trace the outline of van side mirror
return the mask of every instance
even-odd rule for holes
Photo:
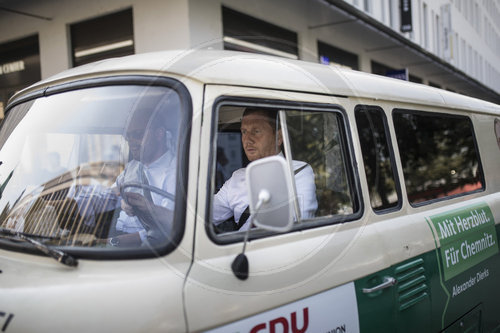
[[[293,224],[293,215],[294,211],[293,202],[293,195],[291,182],[285,159],[280,156],[272,156],[257,160],[249,164],[246,169],[246,180],[249,200],[250,214],[250,226],[245,233],[244,243],[242,252],[233,261],[231,267],[233,272],[238,279],[245,280],[248,278],[249,270],[249,263],[245,253],[246,244],[248,240],[248,236],[250,229],[253,224],[265,230],[280,232],[284,232],[290,230]]]
[[[293,194],[290,176],[285,159],[280,156],[272,156],[257,160],[249,164],[246,170],[246,178],[249,200],[249,206],[253,224],[262,229],[279,232],[286,232],[292,228],[294,215]]]

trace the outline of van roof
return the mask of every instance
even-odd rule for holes
[[[278,89],[351,97],[358,97],[379,100],[399,101],[496,113],[500,114],[500,106],[495,104],[428,86],[347,69],[336,66],[328,66],[316,63],[251,53],[211,50],[183,50],[181,51],[166,51],[140,54],[104,60],[70,69],[48,78],[25,89],[20,94],[68,81],[106,75],[135,74],[139,73],[165,76],[172,75],[193,79],[206,84],[221,84]]]

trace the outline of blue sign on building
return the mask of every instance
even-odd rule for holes
[[[386,76],[402,80],[409,81],[409,77],[408,70],[406,67],[405,69],[401,69],[388,71],[386,72]]]

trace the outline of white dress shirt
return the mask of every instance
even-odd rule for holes
[[[241,168],[233,172],[232,176],[226,181],[222,187],[214,197],[213,206],[213,213],[212,222],[217,225],[234,216],[236,223],[240,220],[242,214],[249,204],[245,176],[245,168]],[[303,220],[314,217],[318,206],[316,196],[316,190],[314,178],[314,173],[310,165],[304,162],[293,160],[293,169],[297,170],[305,165],[308,165],[295,175],[295,181],[297,192],[298,202]],[[247,220],[243,226],[238,230],[244,230],[248,229],[251,221]]]
[[[175,194],[176,160],[172,152],[169,150],[158,159],[149,165],[145,165],[140,162],[133,160],[128,163],[124,171],[117,177],[116,184],[119,189],[122,184],[129,182],[138,183],[145,183],[142,177],[142,171],[147,179],[147,184],[167,192],[173,195]],[[128,215],[123,211],[121,211],[116,224],[116,230],[128,233],[133,233],[138,232],[141,239],[144,243],[147,237],[147,232],[137,217]],[[155,205],[158,205],[173,210],[174,206],[174,202],[170,199],[166,198],[158,193],[151,192],[151,196]],[[132,191],[140,191],[142,194],[142,190],[138,188],[131,188]]]

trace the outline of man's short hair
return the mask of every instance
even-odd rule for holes
[[[131,122],[137,122],[143,126],[145,130],[150,130],[163,127],[166,128],[167,119],[166,110],[162,108],[158,109],[159,108],[139,108],[134,111],[132,117]]]
[[[243,118],[248,115],[255,114],[259,114],[263,115],[270,125],[274,132],[275,130],[276,132],[276,128],[278,111],[279,110],[267,108],[251,107],[247,107],[244,111],[242,117]]]

